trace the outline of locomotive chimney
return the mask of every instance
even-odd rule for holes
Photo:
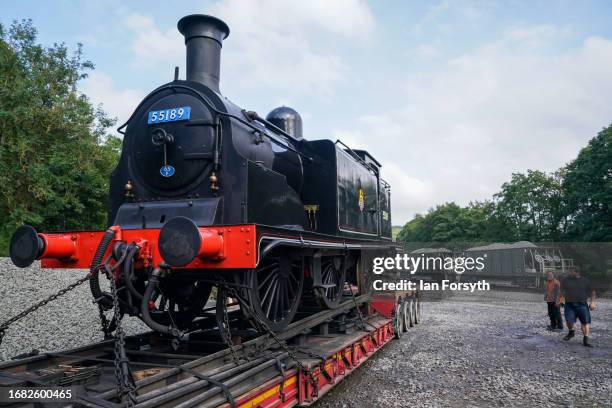
[[[219,93],[220,67],[220,57],[223,40],[229,35],[229,27],[221,20],[212,16],[195,14],[183,17],[178,23],[178,29],[185,38],[186,50],[186,80],[191,81],[199,82]]]

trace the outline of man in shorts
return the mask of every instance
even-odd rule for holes
[[[569,332],[564,338],[566,342],[575,336],[574,326],[577,319],[580,320],[583,337],[583,345],[586,347],[593,347],[589,342],[589,332],[591,321],[591,311],[595,310],[595,292],[586,278],[581,277],[577,268],[573,268],[570,273],[561,283],[561,293],[565,300],[565,316],[566,322]]]

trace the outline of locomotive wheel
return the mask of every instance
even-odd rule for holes
[[[159,292],[154,295],[151,299],[154,303],[156,307],[155,311],[151,313],[152,318],[159,323],[167,325],[172,324],[182,330],[188,329],[197,317],[201,316],[211,292],[212,286],[208,283],[197,281],[190,282],[178,281],[161,284]]]
[[[321,261],[321,280],[323,285],[329,285],[329,287],[315,289],[315,294],[320,305],[325,308],[332,309],[336,308],[340,302],[346,278],[346,270],[343,265],[344,259],[341,257],[323,257]]]
[[[217,290],[216,300],[215,315],[220,337],[221,337],[222,341],[227,342],[230,338],[228,335],[231,329],[226,322],[227,304],[227,292],[224,288],[218,287]],[[229,315],[227,319],[229,322]]]
[[[249,270],[246,275],[247,288],[245,291],[249,302],[257,318],[261,319],[274,332],[282,331],[292,320],[296,313],[301,297],[304,281],[304,267],[303,258],[294,251],[279,249],[272,252],[262,259],[256,269]]]

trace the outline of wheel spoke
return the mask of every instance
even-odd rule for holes
[[[320,290],[316,293],[323,305],[327,307],[332,308],[337,305],[342,296],[345,272],[344,267],[344,261],[339,257],[327,257],[321,261],[321,281],[323,285],[326,285],[326,288]]]
[[[296,252],[289,248],[280,248],[272,251],[272,256],[268,255],[261,260],[260,266],[248,272],[251,277],[251,286],[244,289],[248,296],[256,313],[275,331],[284,329],[290,322],[296,312],[301,295],[304,276],[304,266],[302,257],[296,257]]]
[[[291,297],[295,297],[296,295],[296,289],[298,288],[294,288],[291,282],[291,281],[288,280],[287,283],[287,287],[290,292],[292,292],[287,294]]]
[[[272,300],[273,306],[272,311],[272,315],[268,314],[268,316],[271,320],[276,321],[276,317],[279,303],[280,299],[279,298],[278,293],[277,293],[275,297]],[[278,286],[278,281],[276,281],[275,291],[276,292],[279,292],[276,289]]]
[[[294,281],[297,286],[299,286],[299,279],[297,278],[292,274],[290,274],[290,278]]]
[[[274,286],[274,283],[278,280],[278,276],[276,275],[273,277],[275,278],[270,281],[270,285],[268,286],[264,295],[260,300],[263,307],[265,304],[267,299],[269,302],[272,298],[273,300],[273,294],[269,299],[268,296]]]
[[[276,304],[275,299],[276,290],[278,282],[278,280],[274,280],[274,285],[272,285],[272,290],[271,294],[270,301],[268,304],[266,311],[266,316],[270,317],[271,306],[274,304]]]
[[[279,314],[280,317],[284,316],[285,308],[287,304],[285,281],[286,280],[282,280],[279,284],[279,297],[278,297],[280,301],[279,304],[280,307]]]
[[[265,271],[273,267],[278,266],[278,262],[270,262],[269,264],[258,268],[258,273],[261,272]]]
[[[268,274],[265,277],[259,284],[258,282],[258,289],[260,289],[271,279],[278,276],[279,269],[277,268],[273,270]]]

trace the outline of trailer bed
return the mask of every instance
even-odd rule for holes
[[[207,330],[190,334],[189,339],[180,343],[169,337],[154,332],[126,338],[126,351],[136,386],[134,406],[141,408],[174,407],[277,407],[308,406],[327,392],[394,337],[393,321],[378,314],[369,306],[369,295],[352,298],[345,299],[337,309],[305,315],[276,336],[236,333],[235,344],[231,349],[219,341]],[[69,401],[51,400],[42,403],[49,406],[124,407],[129,401],[118,396],[116,386],[114,349],[113,339],[70,350],[54,353],[45,353],[0,364],[0,386],[15,389],[32,388],[69,387],[73,396]],[[8,406],[32,406],[32,402],[15,400]]]

